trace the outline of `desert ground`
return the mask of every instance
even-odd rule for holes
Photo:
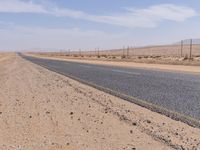
[[[41,56],[54,57],[73,59],[92,60],[110,61],[119,62],[131,62],[149,64],[163,64],[180,65],[199,66],[200,64],[200,45],[196,44],[192,45],[191,56],[193,58],[190,58],[190,45],[183,45],[182,48],[180,44],[178,45],[167,45],[155,46],[141,47],[135,48],[131,47],[122,49],[102,50],[75,50],[77,51],[69,50],[64,50],[60,52],[56,52],[36,53],[36,54]]]
[[[187,149],[196,150],[200,149],[200,129],[192,127],[181,122],[173,120],[169,118],[118,98],[100,91],[91,87],[85,85],[66,77],[50,71],[25,60],[20,57],[16,54],[1,54],[0,57],[0,149],[3,150],[52,150],[56,149],[65,150],[95,150],[106,150],[110,149],[115,150],[119,149],[134,150],[150,150]]]
[[[103,50],[100,50],[99,54],[104,55],[109,55],[116,56],[127,55],[127,48],[129,49],[128,54],[130,56],[167,56],[180,56],[181,54],[181,45],[179,44],[176,44],[172,45],[160,45],[152,46],[138,47],[128,46],[130,47],[125,47],[122,49]],[[192,54],[195,56],[200,55],[200,46],[199,44],[195,44],[193,45],[192,46]],[[189,57],[190,49],[190,45],[188,44],[184,44],[182,48],[182,55],[184,56],[188,55]],[[92,54],[91,51],[86,52],[82,51],[84,53],[82,54],[87,54],[89,55],[94,54],[92,55],[97,55],[97,53],[98,53],[97,48],[95,52],[94,50]],[[79,52],[75,54],[79,54]]]

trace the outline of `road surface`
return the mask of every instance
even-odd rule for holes
[[[26,59],[32,62],[68,76],[71,76],[99,86],[104,87],[113,91],[140,99],[152,104],[163,107],[169,110],[177,112],[196,119],[200,121],[200,76],[183,73],[174,73],[159,71],[142,69],[132,68],[128,68],[108,66],[104,66],[91,64],[87,64],[74,62],[55,60],[51,60],[26,56],[22,56]]]

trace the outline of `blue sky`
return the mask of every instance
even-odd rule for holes
[[[194,0],[156,0],[152,1],[148,0],[139,0],[141,1],[132,0],[67,0],[0,0],[0,50],[12,50],[16,51],[21,50],[59,50],[78,49],[80,48],[84,50],[99,47],[103,49],[118,48],[125,46],[140,46],[158,44],[163,44],[174,43],[182,39],[193,38],[200,38],[200,31],[196,28],[200,26],[200,1]]]

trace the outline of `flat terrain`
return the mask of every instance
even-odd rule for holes
[[[163,45],[155,46],[137,47],[129,47],[128,54],[130,56],[180,56],[181,54],[181,45],[179,44],[175,45]],[[116,56],[128,55],[127,54],[127,47],[124,47],[124,49],[120,49],[102,50],[100,48],[99,52],[99,55]],[[71,49],[70,54],[72,55],[77,54],[75,55],[80,55],[80,53],[83,55],[90,56],[96,56],[98,55],[98,51],[97,49],[95,50],[85,50],[79,51],[81,50],[73,51]],[[200,54],[200,44],[193,44],[192,47],[192,55],[195,56],[199,56]],[[189,44],[185,44],[183,45],[182,54],[184,56],[189,56],[190,54],[190,46]],[[65,54],[69,54],[69,51],[67,50],[66,49]],[[59,54],[59,53],[60,52],[56,53]],[[54,54],[56,54],[55,52]]]
[[[15,54],[7,56],[5,59],[0,59],[0,149],[3,150],[36,150],[70,149],[89,150],[104,150],[111,149],[115,150],[119,149],[134,150],[132,149],[143,150],[148,150],[187,149],[200,149],[200,129],[191,127],[183,123],[171,119],[141,107],[125,101],[90,87],[48,70],[24,60]]]
[[[129,68],[109,66],[89,64],[83,63],[55,60],[43,59],[31,57],[25,57],[29,60],[33,62],[66,75],[68,75],[108,89],[110,89],[119,93],[134,97],[148,102],[168,109],[188,116],[193,117],[199,120],[200,118],[200,76],[196,75],[180,73],[175,73],[158,71],[133,68]]]
[[[104,50],[94,51],[90,50],[74,51],[70,50],[72,51],[52,52],[45,52],[37,53],[37,55],[51,57],[55,57],[68,59],[71,58],[75,59],[92,60],[114,61],[115,62],[131,62],[149,64],[166,64],[177,65],[200,66],[200,45],[196,44],[195,43],[192,47],[191,55],[192,59],[188,59],[190,58],[190,45],[183,45],[182,50],[181,52],[181,45],[171,45],[151,46],[147,47],[131,48],[131,46],[128,50],[127,48],[122,49]]]
[[[181,54],[181,45],[179,44],[177,45],[165,45],[155,46],[137,47],[135,48],[129,47],[128,55],[131,56],[180,56]],[[127,55],[127,47],[125,47],[123,51],[123,49],[117,49],[101,51],[100,52],[101,55],[107,55],[118,56]],[[200,45],[198,44],[194,44],[192,47],[192,54],[195,56],[200,55]],[[189,57],[190,49],[190,45],[184,44],[186,45],[183,45],[182,55],[184,56],[188,55]],[[87,53],[85,54],[91,55],[89,54],[97,55],[97,51],[93,52],[82,52],[83,54]]]

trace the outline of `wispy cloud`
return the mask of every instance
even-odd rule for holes
[[[159,23],[166,20],[170,21],[179,22],[184,21],[190,18],[198,15],[196,11],[192,8],[186,6],[182,6],[171,4],[163,4],[151,6],[147,8],[143,9],[127,8],[123,11],[125,12],[120,12],[112,14],[104,15],[96,15],[85,12],[79,10],[75,10],[66,8],[61,8],[57,6],[40,4],[37,3],[37,4],[31,1],[13,0],[1,0],[0,3],[0,12],[15,13],[38,13],[60,17],[67,17],[95,22],[103,23],[113,25],[131,28],[141,27],[145,28],[154,27],[158,26]]]
[[[20,0],[1,0],[0,3],[0,12],[11,13],[47,13],[45,9],[42,5],[35,4],[31,1],[27,1],[27,2]]]

